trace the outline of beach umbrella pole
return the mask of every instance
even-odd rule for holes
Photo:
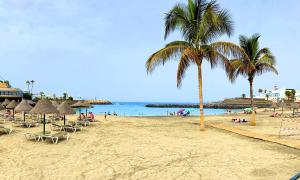
[[[23,112],[23,117],[25,123],[25,112]]]
[[[65,119],[66,120],[65,115],[64,114],[64,126],[66,123]]]
[[[44,117],[44,121],[43,132],[45,136],[45,124],[46,126],[45,118],[45,113],[44,115],[43,119]]]
[[[87,114],[88,108],[86,108],[86,117],[87,119]]]

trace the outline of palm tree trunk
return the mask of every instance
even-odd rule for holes
[[[205,129],[204,120],[203,102],[203,98],[202,83],[202,72],[201,65],[198,65],[198,83],[199,97],[199,101],[200,117],[200,130],[204,131],[203,130]]]
[[[251,124],[252,126],[256,126],[256,120],[255,109],[253,97],[253,78],[249,78],[250,88],[250,93],[251,103],[252,111],[251,120]]]
[[[31,85],[31,95],[33,94],[33,90],[32,92],[33,88],[33,82]]]

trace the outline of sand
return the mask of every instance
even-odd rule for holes
[[[252,139],[213,128],[208,128],[203,132],[199,131],[198,119],[193,117],[186,118],[174,117],[110,117],[105,122],[102,116],[96,116],[100,121],[78,133],[72,134],[69,141],[63,141],[56,145],[48,143],[27,141],[24,137],[24,132],[37,132],[42,130],[42,126],[30,129],[16,128],[14,134],[0,136],[0,179],[102,179],[287,179],[296,173],[300,171],[300,151],[280,145]],[[222,116],[214,116],[207,119],[218,121],[225,118]]]

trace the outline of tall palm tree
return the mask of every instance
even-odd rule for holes
[[[256,126],[256,121],[254,109],[253,90],[253,82],[255,77],[261,75],[266,72],[273,72],[278,75],[278,73],[275,67],[276,61],[270,50],[268,48],[264,48],[260,49],[259,44],[259,40],[260,36],[259,34],[255,34],[248,38],[249,37],[243,36],[243,35],[239,37],[239,42],[240,46],[239,50],[240,57],[231,60],[230,62],[231,68],[229,68],[228,74],[230,81],[234,81],[240,74],[248,79],[250,86],[250,94],[252,110],[251,125]]]
[[[163,65],[168,61],[172,59],[178,59],[179,61],[177,72],[177,87],[180,87],[186,71],[189,66],[193,64],[198,67],[198,78],[200,118],[200,129],[204,130],[203,94],[202,89],[202,64],[205,60],[210,64],[212,68],[219,64],[223,65],[225,68],[228,63],[226,56],[235,55],[236,50],[234,44],[227,42],[213,42],[217,38],[225,34],[229,36],[233,33],[233,24],[230,16],[227,10],[220,8],[216,1],[198,0],[188,0],[188,4],[177,4],[166,14],[165,21],[165,40],[174,30],[179,30],[182,34],[184,41],[174,41],[168,44],[162,49],[150,56],[146,63],[146,68],[148,73],[152,73],[155,68],[159,65]]]
[[[26,82],[28,89],[29,94],[30,92],[30,87],[29,87],[31,83],[30,82],[28,79]]]
[[[33,93],[33,88],[35,81],[33,80],[30,81],[31,85],[31,96]]]

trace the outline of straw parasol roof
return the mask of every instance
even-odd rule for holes
[[[297,103],[292,103],[291,106],[291,108],[295,109],[299,109],[300,107],[300,105]]]
[[[36,103],[34,101],[30,100],[26,100],[29,105],[33,105],[33,107]]]
[[[0,103],[0,110],[1,110],[5,109]]]
[[[59,113],[57,109],[53,106],[49,100],[43,99],[41,100],[39,100],[35,107],[28,113],[33,114],[55,114]]]
[[[11,102],[7,99],[6,98],[4,102],[2,102],[3,107],[4,106],[6,106]]]
[[[87,103],[89,102],[83,101],[79,101],[71,106],[74,108],[87,108],[91,107],[91,104]]]
[[[18,112],[23,112],[28,113],[33,107],[28,104],[27,100],[23,99],[20,104],[16,106],[15,111]]]
[[[280,102],[279,105],[279,107],[286,107],[288,105],[284,102]]]
[[[65,101],[59,105],[58,108],[59,113],[62,114],[66,115],[67,114],[75,114],[75,112],[69,104]]]
[[[272,103],[271,108],[278,108],[279,107],[278,103]]]
[[[14,100],[10,102],[6,107],[8,109],[15,109],[15,107],[19,104]]]
[[[58,107],[60,104],[56,101],[52,100],[54,101],[51,101],[52,105],[56,108],[58,108]]]

